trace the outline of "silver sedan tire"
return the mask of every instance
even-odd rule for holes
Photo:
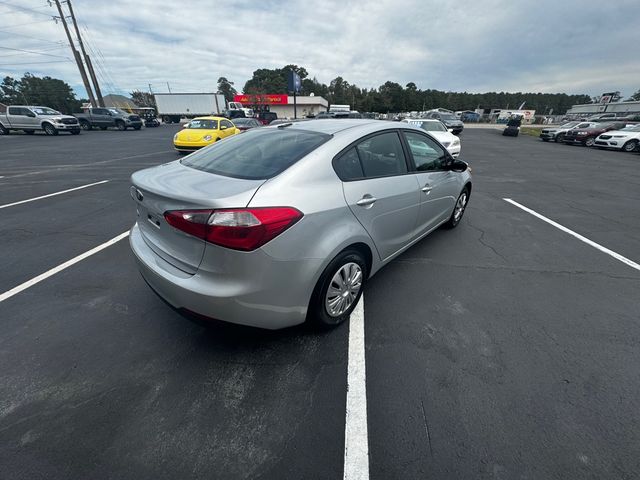
[[[362,294],[364,284],[368,274],[367,265],[363,256],[358,250],[349,250],[342,251],[327,267],[316,285],[311,301],[309,315],[314,323],[322,327],[332,327],[340,324],[347,320],[357,304]]]
[[[456,227],[460,222],[463,216],[467,206],[469,198],[470,193],[468,187],[465,187],[459,196],[454,207],[454,209],[448,221],[444,224],[445,228],[451,229]]]

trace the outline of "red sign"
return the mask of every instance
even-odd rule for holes
[[[276,104],[287,105],[288,103],[288,95],[284,94],[240,94],[234,96],[234,102],[239,102],[245,105],[272,105]]]

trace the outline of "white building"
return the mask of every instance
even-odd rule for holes
[[[297,118],[303,118],[310,115],[316,116],[320,111],[327,111],[328,107],[328,101],[322,97],[318,96],[296,96],[297,108]],[[279,118],[294,118],[294,96],[288,96],[288,104],[274,104],[270,105],[270,111],[276,113]]]

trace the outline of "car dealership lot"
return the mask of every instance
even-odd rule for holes
[[[640,323],[640,272],[504,200],[514,201],[635,262],[640,262],[639,155],[546,143],[524,136],[511,139],[492,129],[464,129],[461,158],[473,167],[474,187],[466,214],[457,230],[435,232],[379,272],[365,288],[364,310],[369,468],[370,478],[633,478],[640,469]],[[126,238],[0,302],[0,465],[7,478],[341,478],[344,464],[349,325],[320,333],[304,326],[272,333],[222,324],[206,329],[184,319],[154,295],[138,274]],[[11,135],[0,140],[0,206],[83,186],[87,188],[0,209],[0,295],[127,231],[135,220],[135,207],[129,195],[129,175],[135,170],[178,158],[170,146],[176,127],[167,126],[135,132],[93,131],[73,137]]]

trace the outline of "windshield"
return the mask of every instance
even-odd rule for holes
[[[437,131],[444,132],[448,131],[445,125],[444,125],[439,121],[410,120],[405,122],[414,125],[426,131]]]
[[[571,128],[578,125],[580,122],[575,121],[573,122],[569,122],[564,124],[559,127],[561,128]]]
[[[253,119],[249,118],[236,118],[238,119],[234,119],[233,122],[236,126],[241,125],[241,126],[254,124],[253,123]]]
[[[622,130],[627,131],[636,132],[640,132],[640,125],[629,125],[622,129]]]
[[[118,115],[128,115],[128,113],[123,111],[123,110],[118,109],[114,108],[109,108],[108,110],[112,113]]]
[[[35,107],[30,109],[38,115],[61,115],[61,113],[52,109],[45,107]]]
[[[251,129],[241,135],[234,136],[205,148],[186,157],[180,163],[195,169],[215,174],[244,179],[268,179],[284,171],[300,159],[327,141],[331,136],[326,134],[285,128],[274,128],[272,129]]]
[[[458,118],[451,114],[440,114],[441,119],[444,120],[458,120]]]
[[[188,128],[191,129],[202,129],[215,130],[218,128],[218,124],[217,120],[199,120],[195,119],[190,121]]]

